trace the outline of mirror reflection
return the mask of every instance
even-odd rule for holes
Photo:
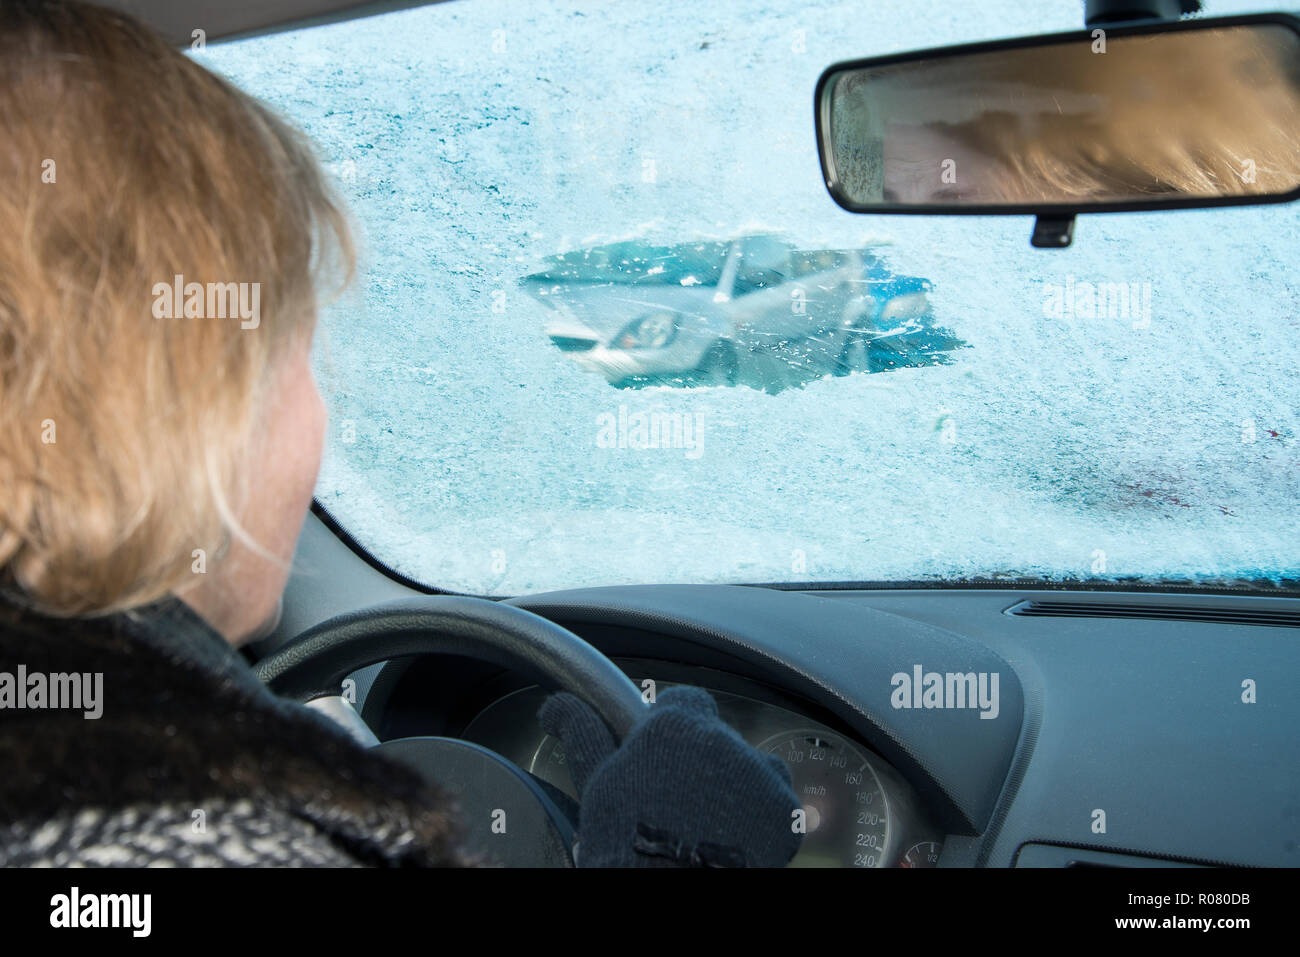
[[[1278,24],[1251,25],[1108,37],[1100,30],[1075,40],[841,70],[824,85],[825,146],[834,190],[851,205],[915,206],[942,205],[1098,204],[1285,194],[1300,186],[1300,36]]]

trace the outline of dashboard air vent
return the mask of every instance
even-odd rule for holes
[[[1300,610],[1289,610],[1271,604],[1253,608],[1223,605],[1190,605],[1172,602],[1164,603],[1144,602],[1140,603],[1055,600],[1026,600],[1007,609],[1008,614],[1023,617],[1063,617],[1164,620],[1289,627],[1300,627]]]

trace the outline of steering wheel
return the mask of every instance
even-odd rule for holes
[[[340,696],[345,678],[363,667],[391,659],[426,654],[458,655],[481,660],[526,675],[551,690],[571,692],[592,707],[620,743],[649,710],[637,686],[600,652],[571,632],[531,612],[489,600],[456,596],[424,596],[388,602],[332,618],[307,630],[287,646],[256,663],[255,672],[277,694],[306,703]],[[573,829],[572,812],[560,808],[564,797],[495,752],[469,742],[443,737],[396,738],[374,748],[410,766],[457,799],[466,845],[496,863],[512,866],[572,866]]]

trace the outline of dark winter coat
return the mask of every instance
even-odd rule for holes
[[[432,866],[468,863],[454,840],[457,829],[447,802],[410,771],[363,749],[321,714],[270,694],[237,652],[181,602],[173,600],[127,615],[81,620],[52,620],[0,602],[0,866],[141,865],[205,866],[216,865]],[[86,708],[32,708],[48,675],[75,675],[102,675],[102,692],[89,717]],[[46,687],[46,705],[57,704]]]

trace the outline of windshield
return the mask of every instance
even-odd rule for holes
[[[840,60],[1005,36],[1082,28],[1080,3],[820,0],[724,0],[706,5],[466,0],[195,50],[192,55],[278,107],[314,137],[360,227],[364,261],[353,293],[322,310],[316,370],[332,416],[317,501],[382,564],[431,587],[488,595],[635,582],[794,583],[1032,578],[1089,581],[1176,580],[1208,584],[1297,578],[1300,477],[1295,206],[1083,216],[1069,250],[1031,249],[1029,217],[854,216],[837,208],[822,183],[813,130],[812,89],[823,68]],[[1245,12],[1253,6],[1217,0],[1207,14]]]

